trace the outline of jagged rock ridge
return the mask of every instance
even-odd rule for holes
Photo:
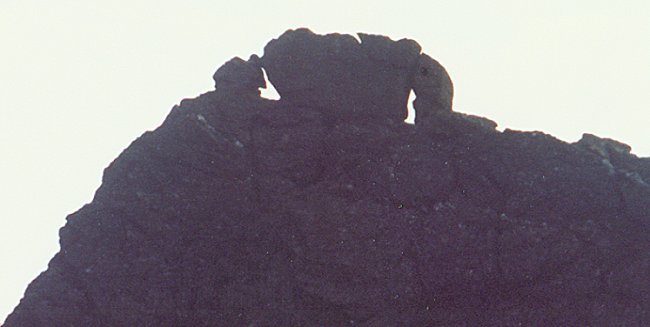
[[[22,301],[8,318],[5,326],[218,326],[315,325],[412,326],[621,325],[640,326],[650,322],[650,233],[650,161],[631,154],[624,144],[590,135],[571,145],[539,132],[498,131],[490,120],[451,112],[453,89],[444,68],[421,51],[416,42],[361,34],[361,44],[349,35],[317,35],[303,29],[287,32],[267,45],[262,58],[232,59],[214,74],[216,90],[179,104],[159,128],[138,138],[107,169],[93,201],[69,217],[61,232],[61,251],[51,260],[48,270],[31,283]],[[263,68],[282,97],[278,102],[259,98],[259,87],[264,87]],[[416,125],[404,124],[409,90],[416,91]]]

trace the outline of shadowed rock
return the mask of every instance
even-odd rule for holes
[[[324,35],[317,35],[306,29],[288,31],[265,47],[262,61],[270,81],[275,87],[282,99],[295,104],[316,108],[333,118],[343,120],[348,119],[387,120],[402,122],[407,116],[406,106],[411,86],[411,76],[420,54],[420,47],[415,41],[407,40],[393,41],[383,36],[360,34],[361,44],[353,36],[336,34]]]
[[[435,119],[434,113],[452,112],[453,92],[453,84],[445,68],[432,58],[425,54],[421,54],[419,58],[417,66],[413,75],[413,81],[412,85],[416,98],[413,103],[416,114],[415,124],[423,124],[430,123],[431,119]]]
[[[394,41],[382,36],[360,34],[361,44],[349,35],[317,35],[303,29],[288,32],[268,44],[260,61],[235,58],[215,72],[216,90],[181,102],[158,128],[139,137],[104,171],[102,183],[92,202],[69,216],[60,233],[61,250],[51,259],[47,270],[34,280],[4,326],[648,326],[650,317],[650,159],[635,157],[624,144],[588,135],[576,144],[567,144],[541,132],[498,131],[490,119],[451,112],[452,86],[444,69],[409,40]],[[262,66],[283,98],[275,102],[258,97],[258,89],[263,86]],[[417,93],[418,126],[404,124],[406,99],[411,88]]]
[[[227,62],[217,70],[213,76],[215,83],[215,88],[220,92],[226,94],[233,94],[238,95],[243,94],[260,95],[259,88],[266,88],[266,82],[259,61],[259,57],[254,55],[247,61],[236,57]]]
[[[269,79],[284,101],[297,105],[314,107],[331,118],[342,120],[348,119],[383,120],[402,122],[408,117],[406,108],[409,92],[413,89],[417,97],[414,103],[417,116],[416,124],[429,124],[435,112],[448,112],[452,110],[453,86],[450,78],[445,69],[438,62],[427,55],[420,53],[421,48],[415,41],[406,39],[394,41],[384,36],[359,33],[360,44],[353,36],[340,34],[318,35],[306,29],[288,31],[265,46],[263,59],[253,57],[247,62],[239,58],[234,58],[219,69],[215,76],[218,91],[234,93],[245,90],[249,93],[257,93],[259,87],[265,87],[261,66],[266,70]]]

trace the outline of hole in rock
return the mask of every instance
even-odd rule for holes
[[[262,68],[263,73],[265,81],[266,81],[266,88],[260,88],[261,93],[261,97],[270,100],[277,100],[281,99],[279,94],[273,85],[269,80],[267,76],[267,74],[264,68]]]
[[[410,124],[414,124],[416,114],[414,109],[413,106],[413,101],[416,97],[413,90],[411,88],[407,102],[407,108],[408,112],[407,117],[404,121],[405,123]]]

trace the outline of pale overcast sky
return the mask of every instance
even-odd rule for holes
[[[58,230],[65,222],[65,217],[90,201],[100,182],[102,171],[135,137],[158,126],[174,104],[213,89],[212,73],[232,56],[262,55],[263,45],[289,28],[308,27],[319,33],[339,32],[344,33],[365,32],[416,39],[427,53],[447,67],[456,87],[455,110],[485,116],[497,121],[502,129],[540,130],[572,143],[585,131],[631,144],[634,154],[650,157],[650,142],[646,129],[650,122],[650,1],[547,0],[543,1],[504,0],[466,1],[227,1],[88,1],[50,1],[4,0],[0,1],[0,219],[0,322],[17,304],[28,283],[45,269],[50,258],[58,251]]]

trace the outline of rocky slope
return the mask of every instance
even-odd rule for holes
[[[6,321],[7,326],[499,326],[650,325],[650,159],[636,158],[624,144],[590,135],[575,144],[567,144],[541,132],[496,131],[493,121],[451,112],[453,88],[445,70],[410,40],[392,41],[382,36],[360,35],[361,44],[349,35],[316,35],[303,29],[287,32],[266,46],[263,58],[232,59],[215,73],[216,90],[175,106],[161,127],[138,138],[108,167],[93,201],[68,217],[60,233],[61,251],[50,261],[49,268],[30,284],[24,298]],[[278,102],[260,98],[258,88],[265,86],[262,67],[282,97]],[[404,124],[409,90],[416,91],[417,124]]]

